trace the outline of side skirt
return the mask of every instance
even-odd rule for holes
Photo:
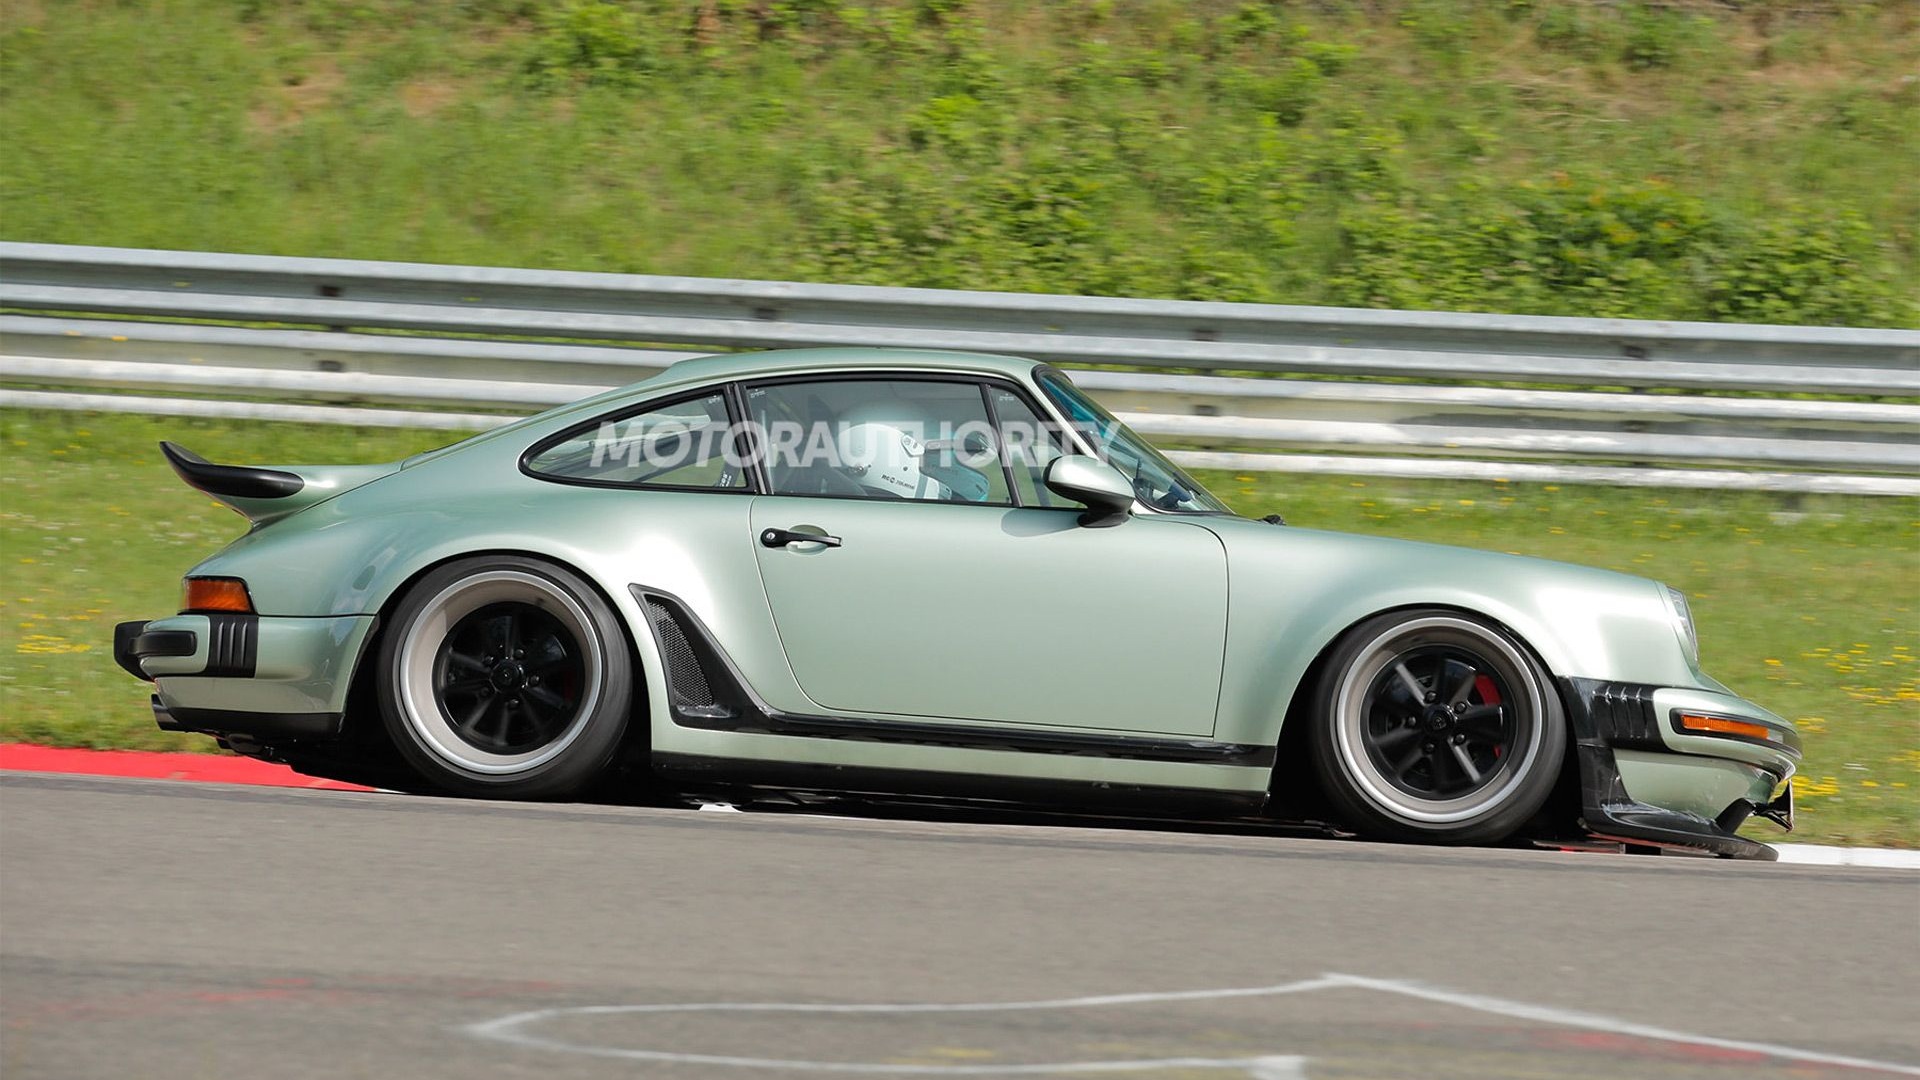
[[[856,796],[923,798],[986,805],[1069,808],[1077,812],[1107,812],[1139,816],[1228,818],[1259,816],[1268,801],[1265,792],[1230,792],[911,770],[879,769],[805,763],[765,762],[687,754],[655,752],[652,758],[654,772],[671,785],[686,787],[739,787]]]

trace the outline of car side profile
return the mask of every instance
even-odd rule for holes
[[[1363,836],[1450,844],[1577,836],[1761,859],[1772,850],[1735,832],[1755,812],[1789,826],[1798,732],[1703,674],[1683,594],[1643,578],[1522,557],[1242,519],[1049,365],[995,355],[829,348],[684,360],[660,375],[389,465],[255,467],[212,463],[169,443],[162,448],[181,479],[249,518],[251,531],[189,572],[180,614],[116,628],[115,659],[153,687],[158,724],[321,775],[386,777],[388,785],[481,797],[567,799],[612,782],[741,785],[836,793],[908,795],[1187,815],[1329,814]]]

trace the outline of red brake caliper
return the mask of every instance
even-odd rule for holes
[[[1498,705],[1502,703],[1496,686],[1489,676],[1481,674],[1476,677],[1475,684],[1475,689],[1482,703],[1488,705]],[[1503,747],[1496,745],[1493,751],[1496,760],[1503,754]]]

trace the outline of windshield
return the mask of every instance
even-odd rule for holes
[[[1091,443],[1098,456],[1131,478],[1138,498],[1150,507],[1167,512],[1203,514],[1232,514],[1223,503],[1060,374],[1050,373],[1040,375],[1040,385],[1065,415],[1071,425]]]

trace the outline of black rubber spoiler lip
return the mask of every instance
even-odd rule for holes
[[[187,449],[163,440],[159,445],[170,466],[181,479],[190,486],[213,496],[254,499],[271,499],[287,497],[299,493],[305,486],[305,480],[295,473],[252,467],[214,464]]]

